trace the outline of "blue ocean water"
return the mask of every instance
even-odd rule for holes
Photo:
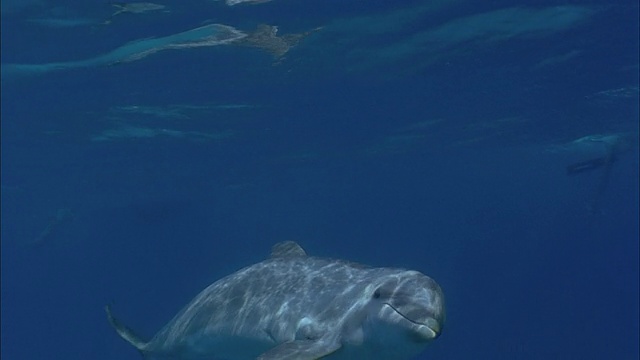
[[[222,1],[161,1],[165,8],[136,11],[135,7],[111,17],[117,9],[107,2],[27,0],[2,1],[1,244],[1,358],[6,359],[139,359],[139,355],[109,327],[103,308],[110,303],[125,323],[148,338],[204,287],[221,277],[268,256],[272,243],[295,239],[312,255],[342,258],[377,266],[399,266],[423,271],[441,284],[447,300],[447,323],[442,334],[418,359],[639,359],[638,117],[638,1],[406,1],[284,0],[228,6]],[[587,162],[593,169],[569,176],[566,166]],[[246,38],[227,38],[228,26]]]

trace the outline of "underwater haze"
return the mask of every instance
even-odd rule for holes
[[[435,279],[444,291],[448,316],[442,333],[417,359],[639,359],[639,291],[639,6],[637,1],[305,0],[242,1],[207,0],[112,3],[101,1],[3,0],[1,16],[1,359],[140,359],[139,353],[116,334],[103,309],[109,303],[124,323],[148,340],[200,291],[223,276],[268,257],[273,243],[296,240],[310,255],[346,259],[370,265],[415,269]]]

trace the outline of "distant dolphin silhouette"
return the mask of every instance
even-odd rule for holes
[[[293,47],[297,45],[302,39],[317,31],[321,30],[322,27],[315,28],[311,30],[300,33],[291,34],[287,34],[280,36],[277,35],[279,27],[265,24],[259,24],[255,30],[235,43],[238,45],[254,47],[262,49],[272,54],[277,64],[281,61],[283,56]]]
[[[579,148],[597,147],[603,154],[595,158],[570,164],[566,168],[567,175],[572,176],[603,168],[603,173],[595,193],[593,197],[587,206],[590,213],[599,213],[603,196],[608,185],[613,166],[621,153],[628,151],[638,136],[628,133],[616,133],[614,134],[601,134],[585,136],[570,143],[571,146]]]
[[[293,242],[283,242],[273,246],[271,258],[243,269],[212,284],[200,293],[148,342],[142,340],[112,315],[110,308],[106,307],[108,319],[119,335],[139,350],[145,358],[171,359],[286,360],[341,359],[394,360],[408,359],[421,352],[428,343],[438,337],[442,329],[445,313],[443,293],[435,281],[419,272],[392,268],[373,268],[350,262],[308,256],[300,246]]]
[[[629,134],[621,133],[622,134],[591,135],[580,138],[569,143],[575,147],[581,146],[585,148],[592,147],[599,147],[603,155],[595,158],[570,164],[566,168],[568,175],[575,175],[597,169],[603,167],[610,167],[617,159],[618,154],[627,150],[630,146]]]
[[[226,0],[225,2],[228,6],[232,6],[243,3],[257,4],[262,3],[269,2],[272,0]]]
[[[36,75],[59,70],[110,65],[138,60],[163,50],[223,45],[231,43],[247,36],[245,33],[230,26],[219,24],[210,24],[198,28],[160,38],[151,38],[134,41],[126,44],[110,52],[97,57],[85,60],[39,64],[2,64],[2,76],[21,75]]]
[[[114,17],[124,13],[139,14],[154,11],[165,10],[163,11],[168,12],[165,5],[158,4],[146,2],[134,2],[130,3],[122,2],[110,2],[111,5],[118,9],[110,16],[111,17],[102,23],[105,24],[110,24]]]
[[[158,4],[146,2],[133,2],[129,3],[123,2],[111,2],[110,4],[118,9],[112,15],[112,17],[124,13],[132,13],[136,14],[166,9],[165,5]]]

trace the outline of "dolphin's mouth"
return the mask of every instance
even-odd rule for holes
[[[422,340],[432,340],[436,338],[440,335],[441,328],[439,323],[436,319],[429,317],[422,321],[417,321],[412,319],[408,317],[397,309],[392,305],[388,303],[384,304],[388,306],[397,314],[403,319],[407,321],[412,325],[411,328],[420,338]]]

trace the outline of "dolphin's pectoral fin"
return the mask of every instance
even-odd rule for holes
[[[336,351],[341,347],[340,343],[334,340],[324,339],[317,340],[299,340],[283,343],[260,355],[256,360],[313,360],[320,359]]]
[[[144,350],[147,345],[148,344],[139,337],[129,328],[123,324],[113,316],[110,305],[106,305],[105,309],[109,323],[114,327],[120,337],[121,337],[135,347],[144,355]]]

